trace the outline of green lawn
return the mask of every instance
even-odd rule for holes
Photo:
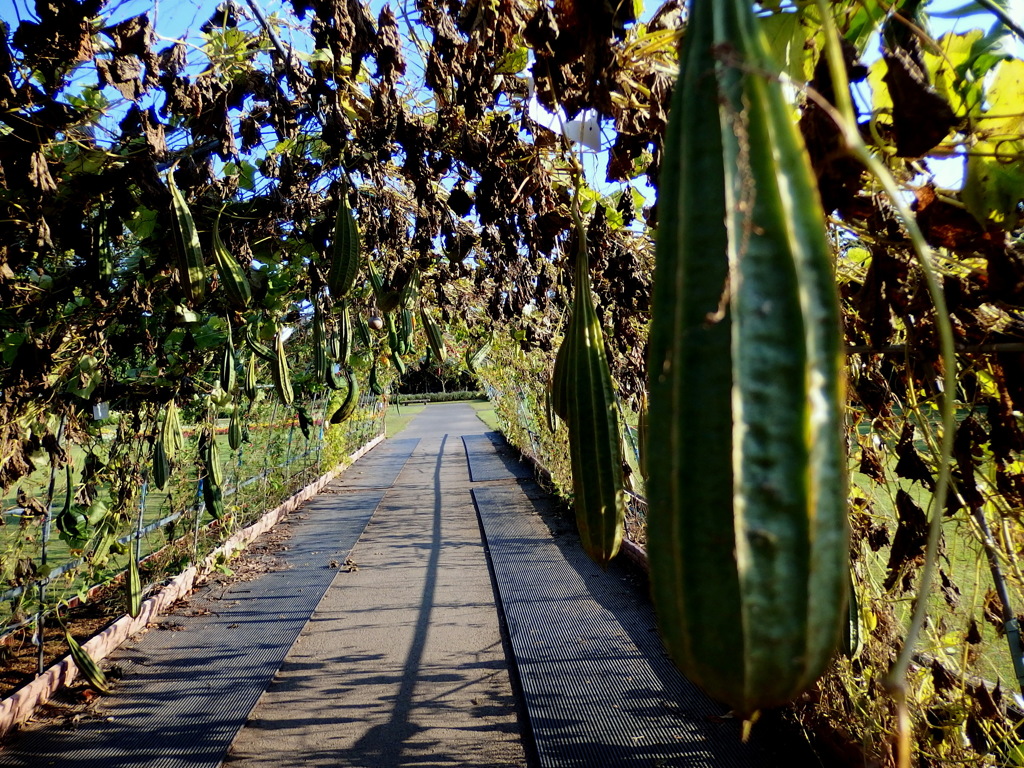
[[[389,404],[385,418],[386,428],[386,433],[388,437],[394,437],[406,428],[412,419],[417,415],[422,412],[425,407],[424,405],[399,405],[392,403]]]
[[[492,431],[501,431],[494,408],[492,403],[488,401],[470,401],[469,404],[476,412],[478,418]]]
[[[388,406],[386,418],[386,429],[388,437],[393,437],[401,432],[415,416],[421,413],[426,405],[405,405],[397,406],[393,403]],[[500,431],[492,404],[486,401],[476,400],[469,400],[465,402],[476,411],[479,418],[491,429],[495,431]]]

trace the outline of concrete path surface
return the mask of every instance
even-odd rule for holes
[[[351,564],[342,569],[231,748],[226,765],[236,768],[303,766],[519,766],[526,762],[486,557],[470,492],[466,457],[460,437],[485,430],[472,409],[462,404],[428,406],[397,438],[404,440],[420,439],[417,447],[386,494],[350,555]],[[339,495],[359,491],[338,489]]]

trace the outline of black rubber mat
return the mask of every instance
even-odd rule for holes
[[[518,456],[500,434],[492,432],[478,435],[463,435],[462,438],[468,459],[471,481],[481,482],[508,479],[512,477],[521,478],[530,478],[534,475],[528,466],[520,461]]]
[[[720,718],[724,710],[676,672],[661,648],[650,603],[635,582],[614,564],[605,572],[587,558],[573,532],[555,540],[520,483],[473,487],[473,494],[484,531],[528,715],[542,767],[590,766],[674,766],[726,768],[763,765],[755,748],[741,743],[738,723]]]
[[[382,488],[316,496],[283,523],[293,534],[286,545],[287,570],[273,570],[250,581],[235,582],[215,594],[200,592],[189,601],[188,615],[164,617],[160,629],[150,630],[135,647],[114,653],[106,664],[120,666],[124,674],[113,695],[100,700],[100,714],[106,719],[84,719],[72,730],[55,726],[27,730],[15,735],[0,756],[0,766],[80,768],[191,768],[220,765],[230,744],[334,578],[387,490]],[[392,463],[404,464],[405,445],[397,453],[386,443],[367,455],[389,471]]]
[[[387,439],[348,468],[329,486],[331,490],[371,488],[390,488],[407,461],[420,442],[419,438]]]

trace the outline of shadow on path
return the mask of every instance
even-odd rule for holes
[[[424,582],[413,638],[403,668],[403,674],[389,722],[372,727],[354,744],[353,753],[361,758],[359,764],[384,768],[401,765],[406,742],[422,729],[411,721],[410,715],[413,707],[413,697],[419,676],[434,604],[442,542],[441,525],[442,507],[441,474],[448,434],[444,434],[441,440],[434,472],[434,503],[429,553]]]

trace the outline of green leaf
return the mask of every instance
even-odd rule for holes
[[[1021,107],[1024,102],[1024,60],[1003,61],[998,67],[995,76],[986,94],[987,109],[984,115],[976,119],[976,125],[982,135],[987,139],[994,142],[1001,142],[1015,139],[1019,140],[1024,133],[1024,112]]]
[[[321,48],[316,48],[308,57],[308,61],[311,63],[334,64],[334,57],[332,53],[329,49]]]
[[[157,223],[157,212],[144,206],[140,206],[135,210],[134,215],[125,222],[128,228],[138,239],[143,240],[151,236]]]
[[[618,230],[623,228],[623,217],[620,211],[609,201],[605,205],[605,214],[608,225],[612,230]]]
[[[643,194],[639,190],[631,186],[630,191],[633,202],[634,210],[639,213],[647,203],[647,201]]]
[[[194,311],[189,309],[184,305],[176,305],[174,309],[179,321],[183,323],[197,323],[200,319],[199,314]]]
[[[871,104],[872,112],[876,115],[883,112],[890,112],[892,108],[892,100],[884,80],[887,70],[887,66],[883,58],[878,58],[869,67],[867,79],[872,95],[872,100]]]
[[[246,191],[253,191],[256,185],[255,180],[255,175],[258,170],[254,164],[248,161],[243,161],[240,168],[239,179],[239,184],[240,188]]]
[[[8,332],[5,337],[2,346],[2,355],[3,361],[7,364],[11,364],[17,355],[18,351],[20,347],[27,337],[26,333],[18,332]]]
[[[770,51],[782,71],[798,84],[810,80],[812,64],[811,58],[805,54],[807,35],[798,13],[780,13],[760,17],[758,21],[768,43]]]
[[[878,0],[865,0],[857,4],[857,9],[849,18],[845,25],[845,30],[843,34],[846,40],[853,44],[859,52],[864,53],[864,48],[874,31],[879,27],[886,17],[891,3]]]
[[[225,339],[225,335],[222,330],[223,326],[223,321],[218,317],[215,316],[210,318],[201,326],[192,328],[193,338],[198,349],[210,349],[219,347],[224,344]]]
[[[871,253],[867,249],[860,247],[849,247],[843,254],[844,258],[858,265],[865,266],[869,264],[871,260]]]
[[[97,499],[89,506],[85,513],[87,521],[90,526],[96,526],[106,518],[110,509],[103,500]]]
[[[73,154],[66,162],[65,167],[65,173],[81,173],[89,175],[94,175],[100,173],[111,157],[105,151],[97,150],[81,149]]]
[[[972,71],[972,64],[979,52],[978,46],[983,37],[983,32],[978,28],[959,34],[948,33],[939,39],[938,44],[942,50],[941,54],[925,46],[924,62],[936,91],[948,102],[958,116],[964,116],[978,105],[980,98],[980,82],[975,78],[968,78],[967,73]]]
[[[995,223],[1008,230],[1016,228],[1021,219],[1019,206],[1024,197],[1024,167],[1018,159],[1024,152],[1024,141],[1002,143],[980,142],[974,146],[968,158],[966,180],[962,192],[963,202],[981,224]]]
[[[495,70],[496,74],[515,74],[524,70],[528,63],[528,50],[525,46],[510,50],[505,53]]]

